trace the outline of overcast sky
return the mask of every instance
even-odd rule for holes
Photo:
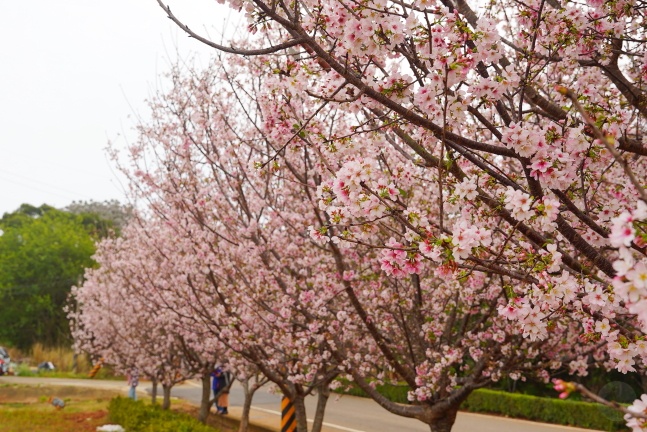
[[[44,203],[62,208],[75,200],[125,200],[124,185],[104,149],[110,140],[119,148],[134,140],[135,117],[146,114],[145,99],[159,87],[159,76],[169,69],[168,65],[177,59],[196,55],[205,64],[212,50],[186,36],[174,26],[154,0],[0,0],[0,214],[15,211],[23,202],[38,206]],[[218,39],[230,12],[212,0],[169,0],[172,10],[196,30]],[[235,26],[230,17],[229,32]]]

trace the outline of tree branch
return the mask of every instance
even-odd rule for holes
[[[304,40],[294,39],[287,42],[277,45],[262,49],[248,50],[240,49],[217,44],[210,40],[201,36],[194,32],[185,24],[181,21],[171,12],[170,7],[164,4],[161,0],[157,0],[157,2],[171,20],[186,33],[191,37],[211,47],[224,52],[246,56],[254,56],[270,54],[302,44]]]

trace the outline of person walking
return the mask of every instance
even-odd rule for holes
[[[137,400],[136,387],[138,386],[139,376],[139,372],[137,368],[132,368],[127,371],[127,381],[129,386],[129,390],[128,397],[136,401]]]
[[[210,374],[213,378],[212,387],[213,395],[214,393],[215,404],[218,414],[224,415],[228,415],[229,396],[229,392],[231,385],[231,374],[222,370],[221,368],[217,368]]]

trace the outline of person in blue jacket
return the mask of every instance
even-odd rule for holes
[[[229,396],[229,392],[231,385],[231,374],[222,370],[219,366],[210,374],[213,378],[212,385],[212,389],[215,401],[215,404],[218,414],[226,415],[228,414]]]

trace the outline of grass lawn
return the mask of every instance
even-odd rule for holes
[[[121,394],[115,391],[69,386],[42,385],[36,386],[17,384],[0,384],[0,432],[24,432],[28,431],[49,432],[95,432],[97,427],[110,423],[108,419],[108,407],[110,400]],[[207,423],[214,428],[214,432],[233,432],[237,430],[237,426],[227,424],[221,416],[210,415]],[[198,408],[186,402],[173,398],[172,411],[188,414],[194,418],[198,417]],[[65,408],[58,410],[48,402],[50,397],[55,397],[61,399],[65,402]]]
[[[97,427],[108,423],[107,418],[107,407],[110,400],[118,394],[114,392],[76,387],[50,386],[28,386],[8,384],[0,386],[0,422],[3,432],[23,432],[28,431],[51,432],[95,432]],[[48,402],[50,396],[64,400],[66,405],[63,409],[58,410]]]

